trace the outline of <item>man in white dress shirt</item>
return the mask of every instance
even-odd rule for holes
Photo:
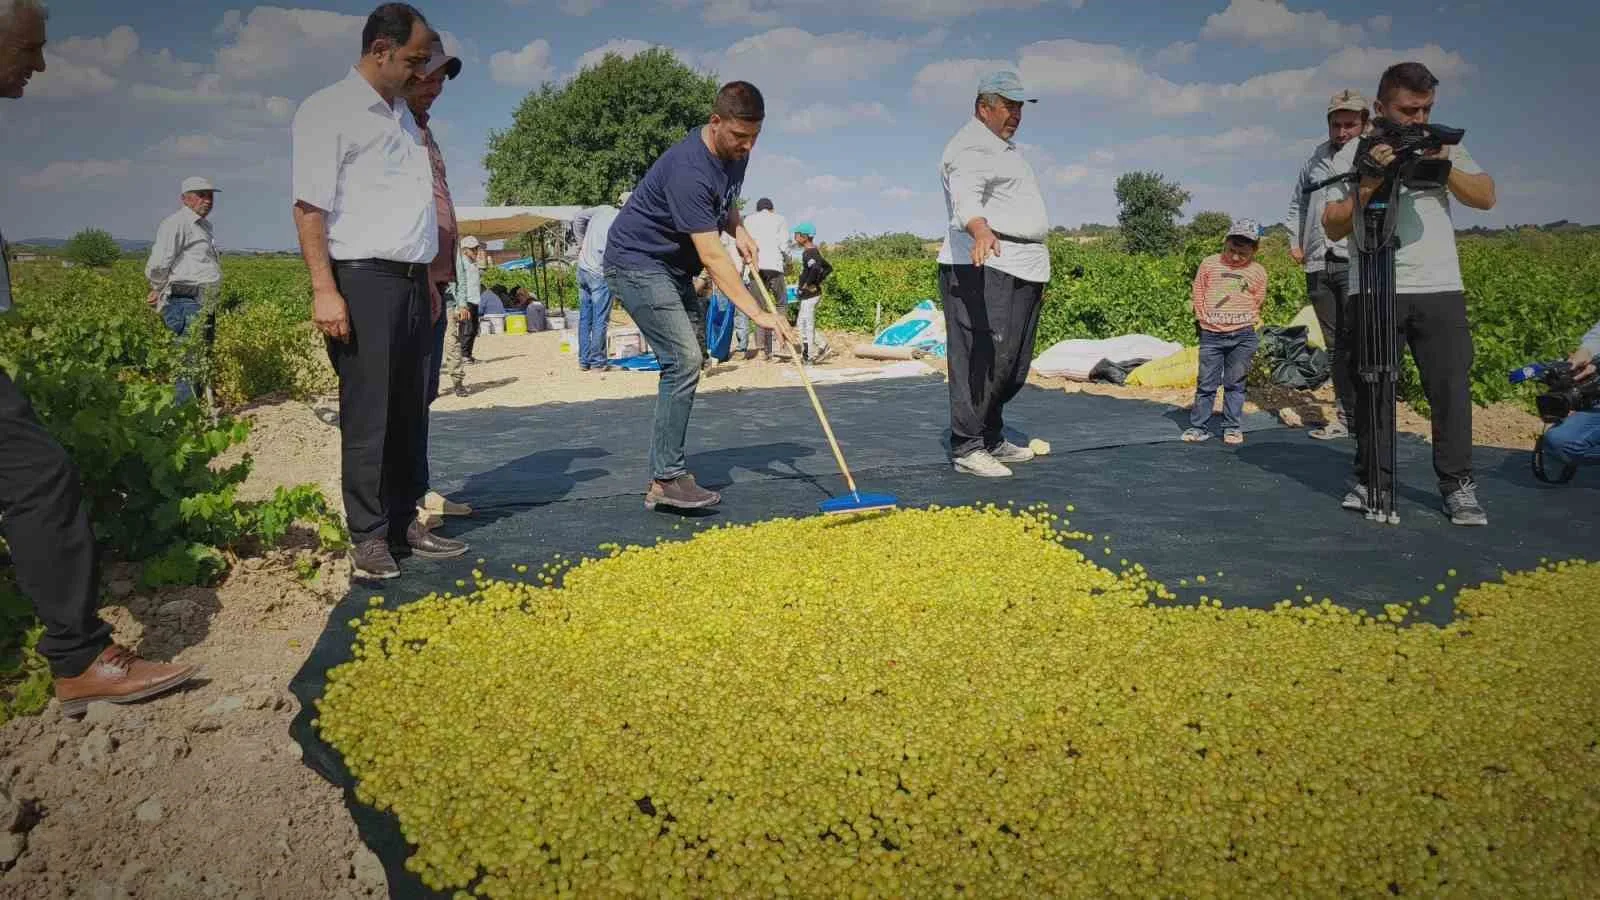
[[[757,201],[756,212],[745,219],[745,228],[758,246],[756,274],[766,286],[776,306],[776,311],[787,318],[786,250],[792,241],[789,225],[784,217],[776,211],[772,199],[763,197]],[[766,357],[780,351],[772,331],[762,328],[759,332],[760,349]]]
[[[425,414],[426,343],[442,303],[428,283],[428,268],[439,250],[432,170],[426,142],[404,98],[408,87],[425,74],[435,33],[415,7],[389,2],[374,9],[363,28],[361,59],[344,79],[314,94],[301,105],[293,120],[293,214],[314,291],[313,321],[326,337],[330,359],[339,379],[343,499],[354,548],[351,553],[354,577],[372,580],[399,576],[391,547],[429,558],[451,558],[465,553],[465,544],[433,534],[418,523],[415,510],[425,491],[415,476],[420,431],[415,418]]]
[[[181,184],[181,208],[162,221],[158,228],[145,269],[151,289],[146,300],[158,310],[169,329],[180,339],[187,335],[192,324],[208,301],[214,301],[222,276],[210,214],[215,208],[215,196],[218,190],[210,180],[202,177],[188,177]],[[181,377],[177,384],[177,400],[183,404],[193,397],[192,385]]]
[[[1042,304],[1042,291],[1050,276],[1050,258],[1045,242],[1049,227],[1044,203],[1034,171],[1011,140],[1021,122],[1023,104],[1035,101],[1014,72],[1000,71],[984,76],[978,87],[973,116],[946,145],[940,167],[948,214],[948,233],[939,255],[939,284],[946,322],[953,458],[955,470],[985,477],[1010,476],[1007,464],[1031,461],[1034,452],[1003,439],[1002,409],[1025,385]]]

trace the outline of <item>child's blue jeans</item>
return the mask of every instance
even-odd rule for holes
[[[1238,331],[1222,333],[1200,329],[1197,388],[1191,414],[1191,425],[1196,428],[1206,428],[1212,416],[1215,397],[1219,387],[1224,391],[1223,431],[1240,430],[1246,394],[1246,377],[1259,341],[1256,329],[1249,328]]]

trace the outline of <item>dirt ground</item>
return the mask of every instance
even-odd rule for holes
[[[298,707],[286,686],[323,629],[332,605],[348,587],[348,566],[325,554],[292,547],[242,561],[218,587],[142,591],[127,571],[108,571],[108,615],[120,640],[152,658],[200,663],[204,676],[188,690],[134,707],[95,706],[82,722],[65,721],[55,709],[0,726],[0,898],[350,898],[384,896],[387,886],[380,864],[361,844],[339,793],[304,766],[287,729]],[[656,390],[655,373],[581,373],[555,333],[482,336],[467,375],[468,397],[442,396],[435,408],[455,410],[644,395]],[[255,423],[247,448],[256,462],[244,496],[264,496],[280,485],[314,482],[339,504],[335,401],[260,403],[241,412]],[[742,360],[714,368],[701,387],[709,392],[795,385],[790,363]],[[1538,419],[1512,406],[1477,410],[1474,429],[1479,443],[1524,449],[1538,430]],[[1326,389],[1315,394],[1276,390],[1253,392],[1250,404],[1311,427],[1327,414],[1332,400]],[[1192,391],[1135,389],[1035,379],[1041,387],[1187,405]],[[820,370],[875,368],[884,364],[853,358],[847,350],[858,338],[832,336],[843,353]],[[1426,420],[1407,411],[1404,428],[1424,432]]]

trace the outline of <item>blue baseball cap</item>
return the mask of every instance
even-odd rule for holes
[[[813,238],[817,235],[814,225],[808,221],[802,221],[794,227],[793,231],[797,234],[802,234]]]
[[[1002,70],[990,73],[981,78],[978,85],[978,94],[995,94],[1016,102],[1037,102],[1037,97],[1027,91],[1018,75],[1014,71]]]

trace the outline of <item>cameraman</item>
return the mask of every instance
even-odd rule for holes
[[[1567,465],[1600,461],[1600,407],[1572,412],[1563,422],[1545,433],[1543,438],[1545,451],[1559,462]],[[1600,322],[1583,337],[1579,348],[1570,357],[1576,382],[1592,381],[1596,375],[1596,357],[1600,355]]]
[[[1446,188],[1417,190],[1402,185],[1392,215],[1395,227],[1395,323],[1411,350],[1432,412],[1433,462],[1446,513],[1456,525],[1487,525],[1487,517],[1478,500],[1472,473],[1472,406],[1469,377],[1473,349],[1456,246],[1450,197],[1473,209],[1490,210],[1496,203],[1495,181],[1478,167],[1462,143],[1429,154],[1453,162]],[[1386,69],[1380,81],[1375,110],[1387,122],[1401,126],[1429,123],[1438,81],[1421,62],[1404,62]],[[1365,208],[1384,184],[1384,178],[1365,176],[1355,197],[1348,182],[1333,187],[1322,217],[1329,240],[1338,241],[1352,234],[1356,202]],[[1361,382],[1357,391],[1355,474],[1357,485],[1342,501],[1346,509],[1363,510],[1368,506],[1368,473],[1363,470],[1363,447],[1388,431],[1381,422],[1378,435],[1367,434],[1366,404],[1371,402],[1369,386]],[[1334,171],[1354,170],[1360,141],[1352,141],[1334,158]],[[1386,169],[1397,160],[1393,148],[1381,143],[1371,147],[1371,159]],[[1350,268],[1350,295],[1360,295],[1359,267]]]

